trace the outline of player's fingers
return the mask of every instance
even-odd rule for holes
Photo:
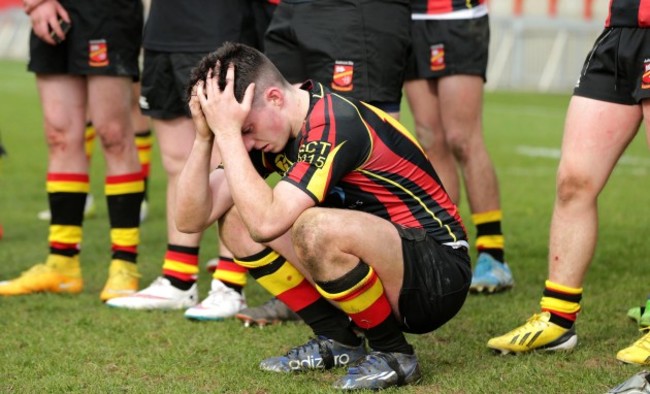
[[[252,106],[252,102],[254,97],[255,83],[250,83],[246,89],[242,102],[242,106],[243,106],[245,110],[249,111]]]
[[[198,83],[197,81],[196,87],[197,97],[201,106],[205,105],[207,101],[206,94],[204,87],[204,85],[205,85],[203,81],[199,81]]]
[[[204,88],[205,94],[208,99],[210,99],[214,97],[213,84],[213,72],[211,68],[207,73]]]
[[[226,74],[225,81],[226,84],[224,88],[224,92],[228,91],[232,96],[234,90],[235,68],[234,64],[230,63],[228,66]]]
[[[221,64],[220,66],[220,61],[217,60],[213,69],[209,70],[213,72],[214,77],[217,81],[218,83],[220,76],[220,70]]]
[[[54,18],[50,18],[48,21],[51,30],[61,40],[65,40],[65,33],[64,33],[58,20],[55,14]]]
[[[49,33],[50,25],[46,19],[42,19],[37,22],[33,25],[34,33],[41,39],[47,43],[51,45],[56,45],[56,42],[52,38]]]
[[[71,24],[71,20],[68,13],[64,7],[59,3],[57,3],[56,6],[56,11],[59,16],[66,22]]]

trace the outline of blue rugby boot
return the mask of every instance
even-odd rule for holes
[[[267,371],[287,373],[321,369],[329,369],[337,367],[345,366],[360,359],[366,355],[365,341],[363,339],[358,347],[348,346],[322,336],[310,339],[306,344],[298,346],[290,350],[286,355],[278,357],[274,357],[263,360],[260,364],[260,368]]]
[[[513,287],[514,283],[512,273],[506,262],[502,263],[495,259],[487,253],[480,253],[478,259],[473,275],[470,287],[470,291],[477,293],[485,292],[488,293],[493,293],[505,290]]]
[[[418,361],[416,356],[402,353],[393,353],[373,351],[348,369],[348,373],[333,384],[334,388],[345,390],[360,390],[364,389],[377,390],[384,389],[390,387],[417,383],[421,378],[421,374]]]

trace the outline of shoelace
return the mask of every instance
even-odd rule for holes
[[[365,357],[359,359],[354,365],[350,367],[348,373],[351,374],[368,374],[373,371],[374,366],[382,363],[381,359],[374,354],[370,354]]]
[[[29,276],[30,275],[43,273],[51,270],[51,268],[44,264],[37,264],[32,267],[26,271],[24,271],[21,275],[21,277]]]
[[[315,349],[322,360],[322,368],[329,369],[336,365],[332,351],[331,344],[325,337],[311,338],[307,343],[296,347],[287,352],[286,357],[290,359],[293,358],[299,359],[301,354],[312,354]]]
[[[148,288],[152,288],[161,287],[167,288],[168,286],[163,277],[157,277],[151,284]]]
[[[374,352],[367,355],[356,362],[354,366],[350,367],[348,371],[348,375],[371,375],[376,373],[376,371],[388,372],[388,370],[397,374],[398,385],[402,385],[404,381],[405,377],[404,373],[400,367],[398,361],[392,354]],[[381,376],[382,380],[386,376]]]
[[[650,327],[646,327],[639,329],[639,331],[644,332],[646,333],[639,339],[635,342],[633,346],[638,346],[644,349],[649,350],[650,350]]]
[[[293,356],[298,357],[300,354],[309,353],[316,345],[320,351],[321,345],[319,340],[315,338],[309,339],[309,341],[302,345],[300,345],[291,349],[287,352],[286,356],[290,358]]]
[[[117,281],[119,282],[131,280],[133,278],[140,278],[141,276],[139,273],[130,271],[126,269],[121,269],[117,271],[110,278],[111,282]]]
[[[542,324],[546,324],[548,322],[543,321],[543,315],[541,314],[535,314],[527,320],[525,324],[520,327],[513,330],[510,334],[517,334],[521,332],[524,332],[529,331],[534,327],[538,326]]]
[[[230,295],[233,293],[237,294],[236,291],[225,286],[224,287],[220,287],[216,289],[209,290],[208,297],[203,301],[204,305],[206,302],[209,303],[215,304],[215,305],[223,303],[223,298]]]
[[[476,271],[476,275],[484,275],[488,273],[493,270],[493,265],[491,261],[487,261],[486,263],[480,264],[477,267]]]

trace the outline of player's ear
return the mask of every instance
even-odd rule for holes
[[[279,107],[283,105],[284,101],[284,92],[280,89],[276,87],[272,86],[266,90],[265,94],[265,98],[268,103]]]

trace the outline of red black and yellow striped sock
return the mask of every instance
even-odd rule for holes
[[[259,253],[245,258],[235,258],[236,263],[248,269],[251,276],[257,280],[260,285],[284,303],[293,311],[299,315],[305,323],[309,325],[316,335],[321,335],[349,346],[359,346],[360,340],[352,329],[348,316],[342,311],[323,298],[312,284],[292,265],[283,257],[268,247]]]
[[[112,245],[112,259],[117,259],[127,261],[135,264],[137,259],[137,250],[140,240],[139,226],[140,224],[140,208],[143,197],[144,189],[144,185],[141,172],[114,176],[107,176],[105,184],[105,193],[106,197],[111,229],[110,234]]]
[[[70,257],[76,256],[79,252],[82,236],[82,228],[84,207],[87,194],[89,190],[89,174],[55,173],[48,173],[46,186],[51,214],[51,220],[49,230],[49,239],[50,253]]]
[[[138,158],[142,168],[144,184],[144,199],[148,201],[148,188],[153,142],[153,136],[151,130],[143,130],[135,133],[135,142],[138,152]]]
[[[363,329],[369,345],[375,351],[404,353],[413,355],[413,349],[408,343],[397,320],[392,313],[392,309],[385,294],[382,283],[372,268],[361,261],[355,268],[343,276],[333,281],[323,282],[317,281],[317,288],[323,297],[336,302],[339,306],[359,328]]]
[[[168,279],[173,286],[184,291],[190,289],[197,279],[199,270],[198,265],[199,247],[190,247],[178,245],[168,244],[164,259],[163,270],[163,276]]]
[[[241,293],[243,288],[246,284],[247,280],[247,275],[248,269],[234,262],[234,259],[222,256],[219,256],[219,261],[216,269],[213,274],[213,278],[220,281],[230,288],[240,293]]]
[[[495,259],[500,262],[505,262],[504,258],[504,237],[501,230],[502,212],[501,210],[495,210],[480,213],[472,214],[472,219],[477,229],[476,247],[479,253],[485,252],[492,256]]]
[[[548,311],[551,315],[549,321],[562,327],[568,329],[573,326],[581,309],[580,303],[582,296],[583,288],[574,288],[558,284],[547,280],[545,283],[545,287],[542,298],[540,303],[542,311]]]

